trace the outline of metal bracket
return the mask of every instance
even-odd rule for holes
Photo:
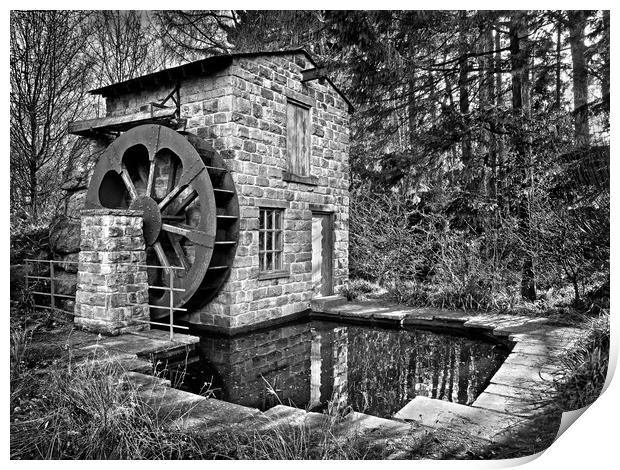
[[[166,103],[171,100],[174,103],[176,111],[176,116],[179,120],[181,115],[180,110],[180,83],[177,83],[171,92],[164,98],[159,102],[151,102],[151,110],[153,107],[158,108],[166,108]]]

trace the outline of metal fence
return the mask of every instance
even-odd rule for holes
[[[75,303],[75,294],[61,294],[56,291],[58,283],[66,283],[66,279],[59,278],[56,266],[79,265],[95,265],[100,263],[88,262],[78,262],[54,260],[25,259],[26,267],[25,283],[26,289],[33,297],[33,306],[37,308],[59,311],[71,315],[75,315],[73,310],[62,309],[62,300],[69,300]],[[134,266],[138,268],[153,269],[163,269],[168,278],[168,286],[147,285],[149,290],[160,290],[169,292],[169,301],[167,306],[160,305],[129,303],[130,306],[147,306],[151,309],[167,310],[169,314],[169,323],[135,319],[136,322],[168,327],[170,334],[170,341],[174,339],[174,329],[190,330],[188,326],[174,325],[174,318],[175,312],[187,312],[187,309],[174,306],[175,293],[184,293],[185,289],[174,287],[175,281],[175,271],[184,269],[182,267],[151,265],[138,265],[130,263],[116,263],[117,266]],[[49,305],[43,305],[37,298],[49,298]],[[48,266],[41,269],[41,265]]]

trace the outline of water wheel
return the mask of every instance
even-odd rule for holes
[[[229,274],[234,258],[238,238],[239,218],[238,200],[232,178],[219,154],[209,150],[203,140],[192,134],[182,134],[164,126],[149,124],[132,128],[113,141],[99,159],[89,186],[86,202],[86,208],[114,208],[139,209],[144,212],[144,232],[148,264],[163,267],[148,269],[149,286],[169,287],[169,274],[172,270],[174,286],[186,291],[174,294],[175,306],[194,309],[202,306],[214,298]],[[169,306],[169,291],[151,288],[149,304]],[[151,308],[151,315],[156,318],[169,314],[165,310]],[[171,266],[182,267],[178,270],[164,269]]]

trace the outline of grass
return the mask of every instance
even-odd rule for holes
[[[351,459],[360,460],[381,458],[381,450],[372,445],[372,440],[361,435],[356,435],[349,437],[338,437],[335,431],[333,421],[329,421],[318,427],[311,426],[307,423],[296,425],[282,425],[265,430],[224,432],[213,436],[207,440],[208,453],[221,459],[250,460],[332,460]]]
[[[22,376],[12,380],[11,401],[11,459],[171,459],[201,457],[200,445],[188,434],[170,428],[165,420],[161,420],[157,412],[149,407],[132,384],[122,380],[123,369],[114,362],[101,362],[91,358],[83,363],[51,367],[43,371],[23,372]]]

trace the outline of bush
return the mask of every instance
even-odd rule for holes
[[[609,311],[594,319],[586,320],[586,334],[580,339],[576,345],[562,360],[561,372],[555,380],[555,386],[558,393],[558,403],[564,411],[575,410],[589,405],[595,401],[601,393],[605,382],[609,363],[610,334],[609,325]]]
[[[368,281],[361,279],[354,279],[339,288],[339,294],[345,297],[349,301],[355,300],[359,298],[364,298],[366,294],[370,294],[376,291],[379,288]]]

